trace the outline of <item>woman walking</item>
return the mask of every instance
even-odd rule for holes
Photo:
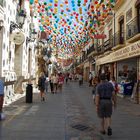
[[[59,74],[58,83],[59,89],[62,94],[62,89],[64,81],[64,75],[63,77],[62,73]]]
[[[58,75],[55,73],[53,77],[53,81],[54,93],[57,93],[58,83]]]
[[[38,82],[38,85],[40,92],[41,101],[45,101],[45,84],[46,78],[44,72],[41,72]]]

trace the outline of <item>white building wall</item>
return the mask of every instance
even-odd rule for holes
[[[10,22],[12,21],[16,22],[17,2],[19,1],[8,0],[4,0],[4,19],[3,38],[3,42],[1,51],[2,57],[1,62],[1,66],[0,68],[2,72],[1,71],[1,76],[4,77],[5,77],[5,81],[12,81],[17,80],[17,76],[16,72],[15,71],[15,67],[19,67],[21,75],[17,75],[19,76],[24,76],[25,79],[29,78],[30,75],[33,75],[35,78],[35,58],[34,43],[28,43],[28,45],[26,45],[26,41],[22,44],[24,45],[19,46],[20,48],[20,59],[16,61],[18,61],[18,65],[15,65],[15,45],[11,40],[10,42]],[[14,89],[14,85],[9,85],[5,87],[5,103],[3,104],[8,104],[12,102],[17,98],[23,95],[17,94],[15,94]],[[25,39],[28,35],[29,38],[29,27],[30,21],[31,23],[30,16],[29,1],[25,1],[24,9],[25,8],[27,12],[27,17],[25,21],[25,23],[22,29],[25,35]],[[31,63],[32,61],[31,68],[32,66],[31,74],[28,73],[28,55],[29,45],[32,50],[32,54]],[[20,30],[19,29],[17,29],[12,32],[16,32]],[[26,83],[23,84],[24,89],[25,89]]]

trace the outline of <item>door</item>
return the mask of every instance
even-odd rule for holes
[[[120,29],[119,36],[119,44],[123,44],[124,42],[124,18],[120,20],[119,24],[120,28],[119,26]]]

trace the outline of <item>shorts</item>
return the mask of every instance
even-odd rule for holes
[[[98,115],[100,118],[108,118],[109,117],[110,118],[112,114],[112,101],[107,99],[101,99],[100,102],[99,106]]]

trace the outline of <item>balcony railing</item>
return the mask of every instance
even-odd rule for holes
[[[111,50],[111,49],[113,46],[113,38],[110,39],[108,39],[108,40],[104,42],[103,48],[104,46],[104,51],[106,51]]]
[[[93,44],[87,51],[87,55],[88,55],[94,51],[95,51],[95,48]]]
[[[114,35],[113,39],[113,43],[114,45],[113,44],[114,47],[118,45],[124,44],[125,42],[125,32],[116,32]]]
[[[5,0],[0,0],[0,5],[3,6],[3,1]]]
[[[136,17],[130,21],[126,26],[126,39],[129,39],[133,37],[139,33],[140,33],[140,25],[138,25],[138,17]]]
[[[96,50],[98,54],[104,53],[104,49],[103,45],[97,45],[97,46]]]

